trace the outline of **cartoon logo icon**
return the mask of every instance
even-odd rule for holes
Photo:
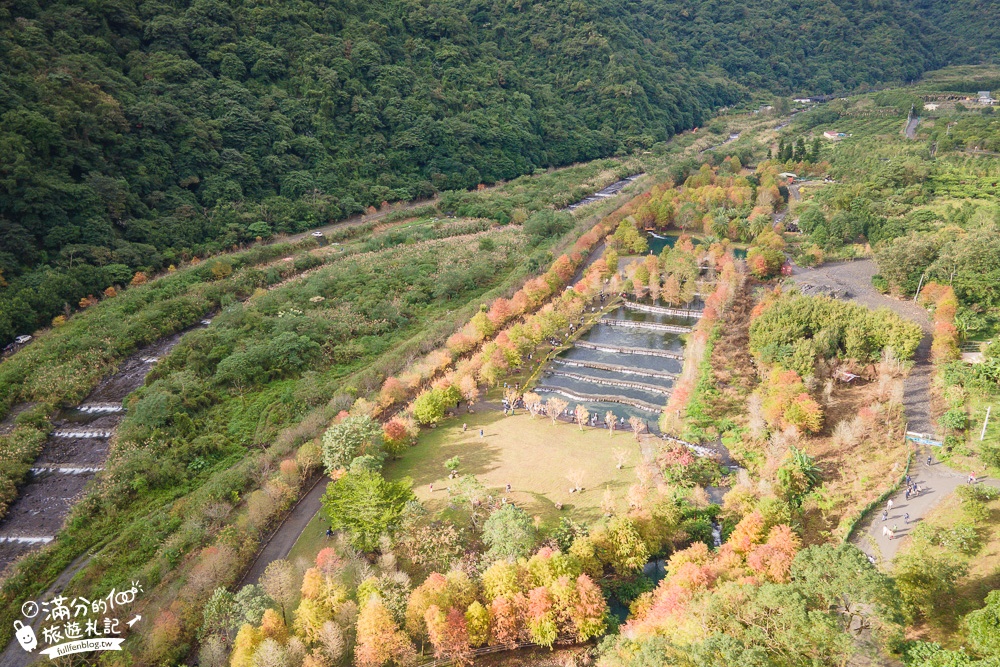
[[[20,645],[25,651],[30,652],[37,647],[37,639],[31,626],[25,625],[19,620],[15,620],[13,625],[15,629],[15,635]]]
[[[30,619],[35,617],[39,612],[39,608],[37,603],[32,600],[27,600],[22,606],[22,612],[24,616]]]

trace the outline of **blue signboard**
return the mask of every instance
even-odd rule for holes
[[[920,444],[939,447],[944,445],[941,441],[938,441],[924,437],[919,437],[921,436],[907,434],[906,439],[915,443]]]

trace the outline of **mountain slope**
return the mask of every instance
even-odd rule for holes
[[[913,77],[947,59],[933,30],[902,3],[891,0],[774,0],[675,2],[648,0],[385,0],[373,2],[136,1],[91,3],[17,1],[0,9],[0,268],[9,286],[0,289],[0,341],[36,328],[85,296],[127,281],[136,269],[153,269],[279,231],[298,231],[360,211],[366,206],[514,177],[534,170],[645,147],[704,122],[713,109],[737,102],[755,90],[829,92]]]

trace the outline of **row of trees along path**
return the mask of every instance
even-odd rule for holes
[[[885,296],[872,287],[871,278],[878,270],[871,259],[825,265],[815,269],[793,268],[793,278],[798,284],[846,292],[851,300],[873,309],[885,307],[919,325],[924,333],[915,355],[913,367],[904,381],[904,405],[908,430],[931,435],[937,431],[930,413],[930,389],[933,367],[930,361],[931,322],[926,310],[911,301],[902,301]],[[852,541],[867,554],[886,563],[893,561],[903,541],[937,504],[969,479],[969,473],[955,471],[937,460],[935,448],[923,446],[914,451],[909,474],[922,492],[907,499],[905,485],[891,496],[892,509],[888,510],[888,503],[874,510],[858,526]],[[997,480],[976,479],[978,483],[1000,486]],[[895,527],[894,538],[890,538],[882,529]],[[887,509],[887,519],[882,521],[882,509]]]

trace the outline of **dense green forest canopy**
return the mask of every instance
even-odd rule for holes
[[[756,91],[826,93],[913,78],[952,59],[959,49],[902,1],[849,0],[667,2],[620,0],[468,0],[294,1],[275,4],[241,0],[71,2],[14,0],[0,9],[0,341],[35,329],[88,295],[127,281],[136,270],[157,271],[182,260],[281,232],[299,231],[361,211],[368,206],[509,179],[535,170],[647,147],[704,122],[713,110],[745,100]]]

